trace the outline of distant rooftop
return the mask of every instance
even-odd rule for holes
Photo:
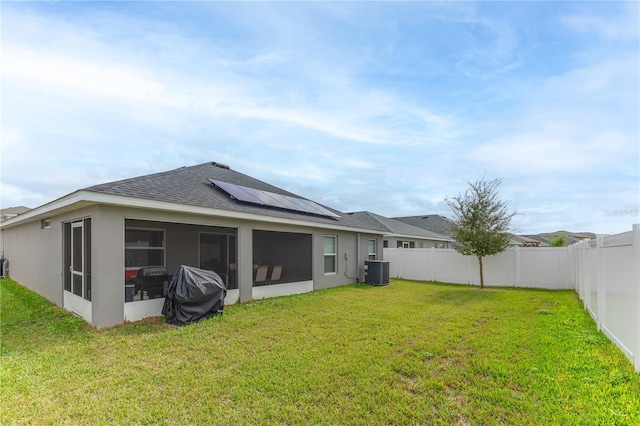
[[[373,228],[378,228],[381,226],[386,229],[389,235],[398,235],[409,236],[418,238],[448,241],[453,241],[452,239],[442,234],[439,234],[422,228],[411,225],[396,219],[389,218],[367,211],[361,211],[359,212],[347,213],[367,223]]]
[[[435,214],[427,215],[401,217],[397,217],[391,218],[402,222],[441,235],[449,237],[451,236],[451,232],[449,229],[449,225],[451,220],[443,216]]]
[[[11,218],[28,211],[31,210],[29,207],[23,206],[17,206],[15,207],[11,207],[3,209],[0,209],[0,221],[2,221]]]

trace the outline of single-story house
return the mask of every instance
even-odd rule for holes
[[[451,231],[449,227],[451,220],[443,216],[435,214],[430,214],[430,215],[395,217],[392,219],[435,233],[439,235],[443,235],[447,237],[451,237]]]
[[[368,211],[348,213],[353,216],[375,228],[381,228],[385,230],[383,245],[384,248],[453,248],[453,244],[454,240],[449,237],[414,226],[408,224],[395,219],[388,218]]]
[[[226,303],[245,302],[253,299],[306,292],[357,282],[364,277],[364,262],[368,259],[382,259],[383,236],[385,230],[258,180],[214,162],[87,187],[2,222],[0,226],[11,277],[60,306],[77,314],[96,327],[106,327],[160,314],[170,277],[181,264],[213,270],[223,278],[228,288]]]

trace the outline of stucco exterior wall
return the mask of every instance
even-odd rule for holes
[[[98,327],[107,327],[123,323],[124,317],[124,287],[123,283],[124,259],[124,220],[119,208],[110,206],[98,206],[92,220],[92,324]]]
[[[89,207],[46,218],[52,221],[49,228],[43,229],[41,219],[2,230],[3,246],[5,258],[9,259],[9,274],[11,278],[56,304],[62,306],[63,295],[62,274],[63,261],[62,254],[62,245],[63,223],[69,221],[90,217],[97,212],[97,207]]]

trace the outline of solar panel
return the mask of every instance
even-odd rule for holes
[[[334,213],[318,204],[310,200],[302,199],[298,199],[298,201],[307,204],[312,211],[319,215],[324,215],[333,217],[334,216],[338,216],[334,214]]]
[[[212,179],[208,179],[213,185],[219,188],[238,201],[287,210],[305,213],[337,219],[340,216],[312,201],[285,195],[229,183]]]
[[[232,184],[225,182],[209,179],[213,184],[229,194],[231,196],[239,201],[242,201],[257,204],[262,204],[259,199],[254,197],[246,191],[243,190],[240,186]]]
[[[276,194],[252,188],[246,187],[240,187],[251,195],[258,199],[264,205],[279,208],[287,208],[287,205],[280,202],[272,196]]]

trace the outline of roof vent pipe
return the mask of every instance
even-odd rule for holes
[[[225,164],[214,162],[210,163],[214,166],[218,167],[223,169],[230,170],[230,166],[229,166]]]

